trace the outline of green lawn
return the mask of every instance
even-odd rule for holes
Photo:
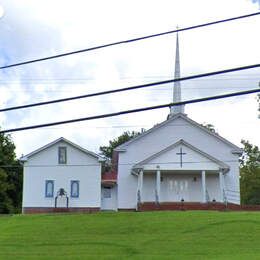
[[[260,212],[206,212],[187,211],[182,212],[108,213],[83,214],[31,215],[0,216],[0,259],[103,259],[231,259],[260,259]]]

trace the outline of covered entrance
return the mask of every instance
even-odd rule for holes
[[[117,210],[117,174],[114,172],[107,172],[102,174],[101,195],[101,210]]]
[[[116,185],[110,186],[112,185],[102,185],[101,190],[101,210],[117,210],[117,192]]]
[[[137,175],[137,193],[136,202],[137,208],[144,203],[153,203],[157,204],[170,203],[220,203],[224,204],[226,202],[225,189],[225,174],[228,174],[229,168],[226,164],[199,150],[182,140],[177,143],[150,157],[140,162],[133,167],[132,174]]]

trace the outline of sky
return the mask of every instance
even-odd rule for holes
[[[203,23],[259,11],[260,1],[252,0],[164,0],[160,1],[132,0],[91,1],[87,0],[0,0],[0,66],[86,48],[111,42],[167,31]],[[0,104],[1,108],[43,101],[164,80],[173,78],[176,40],[176,34],[169,35],[94,51],[28,65],[0,70]],[[260,33],[260,15],[250,18],[179,33],[181,76],[185,76],[259,63],[260,59]],[[6,129],[90,116],[118,111],[162,104],[172,102],[173,83],[145,89],[32,108],[0,113],[0,127]],[[62,136],[91,151],[98,152],[101,145],[107,145],[110,140],[115,138],[125,131],[148,129],[167,118],[169,108],[79,123],[10,133],[16,146],[17,156],[28,153]],[[256,93],[251,95],[189,105],[185,105],[185,113],[192,119],[200,123],[211,123],[220,135],[239,146],[242,138],[260,147],[260,127],[257,109]],[[251,89],[259,86],[260,76],[260,69],[249,70],[182,82],[182,100],[191,99]]]

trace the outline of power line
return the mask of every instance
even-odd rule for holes
[[[127,91],[144,88],[154,86],[166,84],[179,81],[182,81],[194,79],[211,76],[215,75],[228,73],[237,71],[246,70],[254,68],[260,67],[260,64],[253,64],[255,65],[251,65],[239,67],[228,69],[211,72],[194,75],[179,78],[149,83],[128,87],[99,92],[93,93],[77,96],[66,98],[59,99],[48,101],[29,104],[0,109],[0,112],[4,112],[7,111],[20,109],[32,107],[45,105],[62,102],[66,102],[68,101],[86,98],[97,96],[110,94],[120,92]]]
[[[101,45],[84,49],[74,51],[46,57],[42,58],[35,59],[17,63],[4,66],[0,67],[0,69],[4,69],[14,67],[20,66],[37,62],[45,61],[47,60],[59,58],[67,56],[96,50],[122,44],[130,43],[152,38],[170,34],[178,32],[190,30],[208,26],[226,22],[242,19],[251,17],[256,16],[260,14],[260,12],[255,12],[257,13],[252,13],[245,15],[215,21],[197,25],[183,28],[181,29],[172,30],[160,33],[144,36],[130,39],[126,40],[119,41]]]
[[[83,121],[88,121],[96,119],[106,118],[111,117],[127,114],[141,112],[145,111],[159,109],[174,106],[182,105],[201,102],[219,99],[243,95],[260,92],[260,91],[259,87],[258,89],[253,89],[245,91],[237,92],[226,94],[221,95],[202,98],[185,101],[179,102],[160,105],[141,108],[129,110],[121,111],[113,113],[98,115],[94,116],[75,119],[68,120],[49,123],[34,125],[23,127],[4,130],[0,131],[0,133],[4,133],[21,131],[26,130],[39,128],[57,125],[73,123]]]

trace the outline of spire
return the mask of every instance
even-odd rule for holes
[[[176,79],[180,78],[180,64],[179,47],[179,43],[178,34],[177,32],[176,41],[176,46],[175,65],[175,69],[174,78]],[[180,81],[176,81],[178,82],[174,82],[173,95],[173,102],[180,102],[181,100],[181,85]],[[184,113],[184,105],[178,105],[180,106],[175,106],[170,108],[170,117],[178,113]]]

